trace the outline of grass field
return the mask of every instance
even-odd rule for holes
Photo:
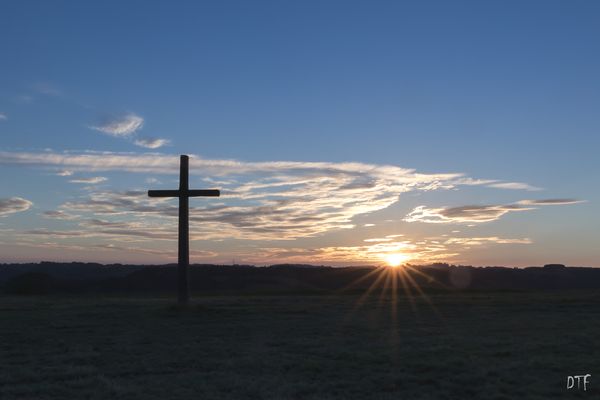
[[[556,292],[552,293],[462,293],[430,295],[433,307],[421,298],[413,304],[403,295],[396,300],[375,293],[361,303],[358,295],[252,296],[195,297],[195,304],[188,310],[177,310],[170,299],[143,298],[39,297],[0,297],[0,399],[400,399],[465,399],[474,398],[507,399],[600,398],[600,292]],[[587,392],[566,391],[566,376],[592,373]]]

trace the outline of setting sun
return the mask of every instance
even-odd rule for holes
[[[401,264],[409,259],[409,258],[406,254],[398,253],[391,253],[393,254],[388,254],[385,256],[385,260],[388,265],[392,267],[397,267]]]

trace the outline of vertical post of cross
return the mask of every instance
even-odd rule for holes
[[[181,155],[180,158],[179,212],[178,253],[178,302],[181,306],[188,304],[189,300],[188,266],[189,266],[189,198],[188,194],[189,188],[189,179],[188,175],[189,167],[189,157],[186,155]]]
[[[189,190],[189,157],[186,155],[180,155],[180,184],[178,190],[148,190],[148,197],[179,197],[179,217],[178,240],[178,274],[177,272],[178,302],[181,305],[187,305],[189,301],[189,285],[188,281],[189,253],[189,197],[220,197],[220,191],[215,189],[203,190]]]

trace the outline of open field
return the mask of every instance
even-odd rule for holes
[[[594,291],[533,293],[529,292],[450,293],[430,295],[433,307],[421,298],[413,304],[402,294],[397,300],[374,293],[361,303],[358,295],[234,296],[196,297],[194,306],[187,310],[176,309],[170,298],[0,297],[0,398],[7,399],[289,399],[456,399],[478,398],[501,399],[598,398],[600,394],[600,292]],[[566,392],[566,376],[592,373],[588,392]]]

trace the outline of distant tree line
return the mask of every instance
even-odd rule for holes
[[[176,286],[176,265],[147,266],[114,264],[106,265],[87,263],[54,263],[45,262],[33,264],[0,264],[0,291],[5,294],[36,295],[68,293],[72,294],[93,293],[126,293],[151,294],[172,293]],[[372,286],[384,288],[385,279],[377,280],[378,274],[391,272],[384,269],[373,273],[374,267],[352,267],[336,268],[324,266],[282,264],[266,267],[256,267],[248,265],[193,265],[190,269],[190,285],[193,293],[344,293],[361,292]],[[517,268],[456,266],[447,264],[433,264],[422,266],[409,266],[393,273],[408,273],[412,281],[424,290],[435,291],[480,290],[545,290],[568,289],[600,289],[600,268],[566,267],[561,264],[550,264],[540,267]]]

